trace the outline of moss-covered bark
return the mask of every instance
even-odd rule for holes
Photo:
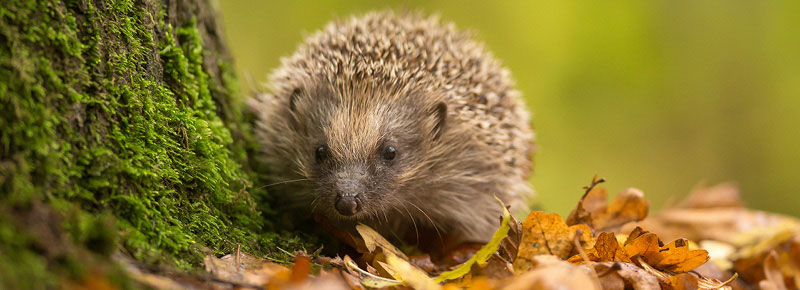
[[[17,281],[23,275],[46,276],[60,267],[68,269],[73,249],[50,254],[48,232],[66,232],[66,243],[106,256],[120,243],[123,251],[146,263],[170,263],[186,269],[199,265],[203,247],[221,253],[242,244],[244,250],[259,253],[272,241],[260,212],[269,210],[257,205],[250,184],[252,173],[247,167],[248,132],[235,89],[235,78],[210,5],[206,0],[107,0],[3,0],[0,6],[0,278]],[[31,222],[44,212],[62,216],[56,224]],[[49,225],[56,228],[46,230],[38,229]]]

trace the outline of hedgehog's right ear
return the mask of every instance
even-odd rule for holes
[[[299,88],[295,88],[290,95],[288,104],[289,106],[289,110],[292,112],[296,112],[296,102],[302,92],[303,91]]]
[[[434,107],[433,112],[435,119],[436,124],[435,125],[433,131],[434,140],[438,140],[444,132],[446,123],[447,111],[447,106],[444,102],[440,102]]]

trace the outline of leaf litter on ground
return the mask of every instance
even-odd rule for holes
[[[305,254],[297,253],[291,266],[239,252],[221,257],[206,256],[206,275],[162,274],[143,271],[141,267],[129,266],[129,272],[140,283],[156,288],[227,289],[359,289],[389,288],[410,289],[754,289],[800,289],[800,221],[791,217],[748,209],[743,206],[736,187],[730,184],[696,188],[682,203],[664,209],[648,218],[649,204],[639,189],[625,189],[608,203],[606,190],[598,185],[606,181],[595,176],[566,220],[554,213],[532,211],[522,223],[513,218],[504,204],[497,231],[489,242],[478,249],[466,262],[443,271],[444,265],[420,268],[416,262],[376,231],[363,224],[356,227],[357,235],[339,231],[337,235],[346,237],[346,243],[354,246],[360,255],[356,260],[348,256],[320,259],[322,264],[317,274],[312,274],[312,260]]]

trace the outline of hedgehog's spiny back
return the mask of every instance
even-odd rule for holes
[[[492,153],[507,163],[505,169],[523,177],[527,176],[531,168],[530,162],[533,152],[533,134],[529,128],[529,118],[507,70],[501,67],[500,63],[478,43],[474,42],[468,34],[456,31],[452,24],[441,24],[437,16],[426,17],[416,13],[395,14],[389,11],[381,11],[328,24],[324,30],[309,37],[296,53],[283,61],[283,66],[274,72],[271,79],[272,91],[278,96],[287,95],[302,82],[314,82],[322,78],[332,83],[332,87],[346,89],[364,85],[353,83],[367,76],[383,80],[399,88],[411,87],[440,91],[448,106],[449,114],[460,124],[474,129],[475,138],[490,146]],[[388,94],[395,97],[403,97],[403,94]]]

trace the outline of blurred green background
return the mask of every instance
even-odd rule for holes
[[[700,181],[711,184],[723,181],[736,181],[750,207],[798,215],[800,203],[800,44],[800,1],[430,1],[264,1],[220,0],[220,6],[244,94],[258,86],[279,63],[280,57],[290,55],[302,39],[335,18],[387,7],[439,13],[444,20],[455,22],[459,28],[473,30],[492,52],[510,68],[533,113],[539,147],[533,184],[545,209],[567,215],[582,193],[581,189],[595,173],[610,180],[605,186],[614,194],[627,187],[641,188],[657,209],[686,195]]]

